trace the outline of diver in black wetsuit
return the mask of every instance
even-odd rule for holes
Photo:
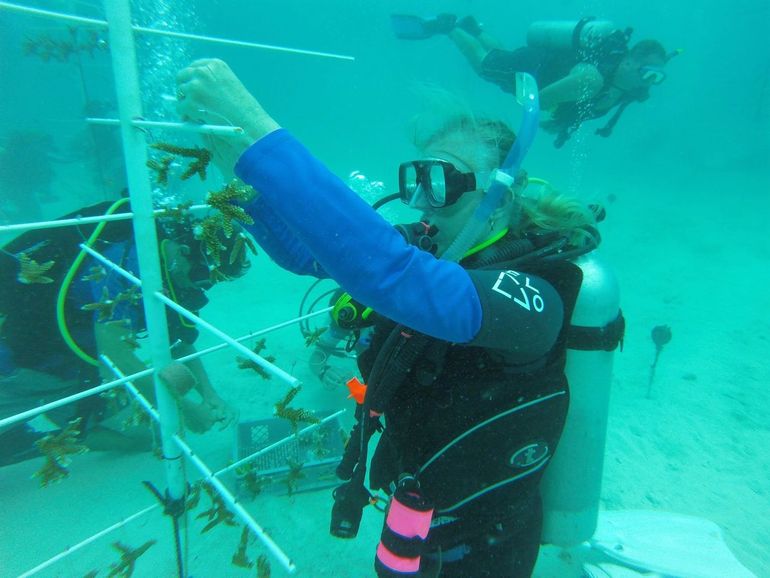
[[[608,21],[586,18],[575,22],[561,21],[532,23],[529,30],[527,46],[511,50],[506,49],[471,16],[458,19],[452,14],[442,14],[429,20],[409,15],[392,15],[392,24],[396,35],[403,39],[425,39],[437,34],[446,34],[471,64],[480,77],[499,86],[502,90],[516,94],[515,76],[517,72],[527,72],[535,77],[540,88],[541,108],[552,116],[541,124],[547,130],[556,134],[555,147],[561,147],[584,121],[599,118],[614,110],[613,115],[606,125],[595,132],[601,136],[608,137],[627,104],[647,100],[651,86],[661,83],[665,78],[664,66],[677,52],[668,54],[660,43],[654,40],[643,40],[628,48],[631,29],[619,30]]]
[[[144,363],[135,354],[137,334],[147,330],[141,298],[133,285],[115,272],[108,271],[90,256],[79,260],[80,244],[86,239],[106,257],[129,271],[139,272],[138,256],[132,229],[126,222],[115,222],[96,233],[94,224],[27,231],[0,248],[0,421],[100,385],[100,355],[107,355],[126,375],[144,369]],[[41,456],[34,443],[50,432],[62,429],[72,420],[80,418],[79,435],[91,450],[141,451],[150,449],[151,433],[148,427],[135,427],[128,433],[107,427],[101,421],[110,416],[105,398],[94,395],[46,413],[43,420],[0,423],[0,466]],[[196,313],[209,301],[204,292],[215,283],[204,246],[194,236],[191,222],[180,223],[171,219],[159,227],[161,260],[167,291],[179,303]],[[160,374],[175,395],[187,430],[203,433],[215,426],[222,428],[236,420],[238,414],[216,393],[200,360],[192,360],[185,365],[173,364]],[[199,331],[180,316],[169,314],[168,323],[174,358],[192,353]],[[127,198],[78,209],[62,219],[127,211]],[[250,262],[243,256],[217,268],[220,280],[242,276]],[[152,375],[135,380],[142,393],[152,400],[154,396]],[[222,247],[230,252],[237,235],[223,241]],[[45,276],[24,273],[28,267],[33,272],[41,265]],[[192,387],[197,394],[186,395]]]
[[[224,116],[245,130],[244,138],[206,137],[221,166],[234,172],[258,192],[242,206],[256,222],[248,230],[277,263],[294,273],[334,278],[353,299],[374,309],[375,329],[371,344],[358,360],[367,388],[358,410],[360,420],[338,472],[347,482],[336,491],[331,532],[340,537],[353,537],[370,493],[363,487],[368,436],[385,415],[385,429],[372,462],[371,485],[394,495],[375,565],[379,576],[529,577],[539,549],[541,518],[539,482],[559,440],[570,398],[564,371],[567,327],[581,282],[581,271],[566,258],[592,249],[597,241],[592,211],[555,193],[527,201],[521,194],[527,178],[517,172],[537,122],[527,116],[518,140],[503,123],[461,116],[448,119],[442,128],[421,143],[423,158],[401,164],[399,175],[400,200],[424,211],[418,247],[408,242],[266,113],[223,61],[201,59],[177,74],[179,109],[184,118],[208,122]],[[425,531],[402,540],[393,533],[398,495],[429,511],[418,522]]]

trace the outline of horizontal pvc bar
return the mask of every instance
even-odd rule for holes
[[[123,384],[130,380],[134,380],[152,374],[152,369],[145,369],[126,378],[113,381],[55,401],[0,420],[0,428],[29,419],[46,412],[93,395],[98,394]],[[315,312],[250,333],[236,339],[239,343],[285,327],[309,318],[329,312],[334,307],[330,306]],[[228,347],[229,343],[222,343],[179,358],[175,361],[182,363]]]
[[[71,15],[63,13],[40,9],[30,7],[6,2],[0,2],[0,9],[4,9],[29,15],[72,22],[106,28],[108,25],[105,20],[101,20]]]
[[[132,121],[133,125],[140,128],[157,128],[177,130],[183,132],[190,132],[202,134],[206,134],[226,136],[230,135],[235,136],[244,134],[244,129],[241,127],[231,126],[188,123],[161,121],[152,121],[136,119]],[[97,125],[120,126],[120,119],[89,117],[85,119],[88,123]]]
[[[180,444],[181,448],[193,465],[195,465],[204,476],[204,480],[212,486],[231,510],[252,530],[262,543],[279,561],[289,574],[297,571],[294,562],[289,558],[258,523],[253,519],[248,511],[239,503],[222,482],[218,480],[207,466],[178,436],[173,436]]]
[[[125,213],[117,213],[109,215],[105,215],[86,217],[78,217],[66,219],[60,219],[48,221],[33,222],[0,226],[0,233],[23,230],[36,229],[44,229],[68,226],[75,226],[92,223],[127,220],[133,218],[134,212],[127,212]],[[210,205],[195,205],[185,209],[189,211],[210,210]],[[154,216],[162,216],[167,213],[170,209],[158,209],[154,211]]]
[[[30,419],[41,414],[85,398],[107,391],[125,383],[130,380],[137,379],[154,373],[152,369],[145,369],[127,377],[114,380],[60,399],[5,418],[0,419],[0,429],[13,424]]]
[[[152,34],[192,40],[217,43],[226,45],[260,49],[312,56],[329,58],[350,61],[354,61],[356,57],[326,52],[307,50],[274,45],[227,39],[215,37],[162,30],[135,25],[131,27],[137,32],[148,34]]]
[[[124,526],[134,520],[160,507],[159,503],[150,506],[106,528],[86,539],[72,546],[68,547],[63,551],[35,567],[18,576],[18,578],[26,578],[35,574],[88,545],[102,537]]]
[[[253,531],[263,544],[279,561],[289,573],[295,573],[296,567],[292,561],[253,518],[249,512],[239,504],[237,500],[221,482],[215,478],[209,467],[197,456],[189,445],[179,435],[173,434],[172,439],[181,451],[188,459],[204,476],[204,480],[214,488],[232,512],[239,516],[244,523]],[[156,422],[160,423],[160,416],[150,403],[131,382],[127,381],[125,385],[134,397]],[[101,356],[102,361],[120,378],[124,377],[119,368],[106,356]]]
[[[155,292],[154,296],[167,306],[198,326],[207,330],[211,333],[230,345],[248,358],[256,363],[266,371],[284,381],[293,387],[301,387],[301,381],[268,361],[217,328],[178,304],[160,292]],[[141,288],[141,280],[86,245],[81,243],[80,247],[101,263],[130,281]]]
[[[242,465],[259,457],[287,443],[292,440],[302,436],[310,432],[344,413],[347,410],[343,409],[330,415],[323,419],[318,423],[309,425],[296,433],[288,436],[250,455],[245,457],[238,461],[214,473],[213,476],[219,476],[236,469]]]
[[[157,29],[144,26],[132,25],[132,29],[139,33],[215,43],[227,45],[290,53],[349,61],[354,61],[356,57],[326,52],[300,49],[282,46],[235,40],[194,34]],[[33,8],[21,5],[5,2],[0,2],[0,8],[33,16],[37,16],[106,28],[108,24],[105,20],[101,20],[76,16],[58,12]]]
[[[240,337],[234,339],[238,342],[246,341],[255,337],[275,331],[302,321],[328,312],[333,310],[334,306],[330,306],[311,313],[255,331]],[[229,343],[221,343],[179,358],[175,361],[181,362],[185,362],[222,349],[228,347]]]

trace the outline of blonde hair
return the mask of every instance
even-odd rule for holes
[[[524,195],[521,202],[512,207],[510,216],[512,232],[518,236],[533,232],[556,232],[566,237],[574,248],[579,248],[598,244],[599,238],[594,212],[579,200],[554,190],[550,185],[542,185],[543,190],[537,195]],[[454,109],[452,114],[445,116],[441,124],[433,127],[430,133],[417,130],[419,124],[414,122],[413,142],[418,149],[425,150],[435,143],[454,138],[475,139],[480,145],[476,161],[481,169],[497,168],[501,166],[516,138],[514,131],[504,122],[486,118],[478,118],[469,111]]]
[[[521,206],[521,213],[513,232],[520,236],[532,232],[555,232],[567,238],[572,247],[584,247],[590,245],[595,246],[599,244],[600,239],[596,224],[596,218],[594,212],[587,206],[577,199],[554,190],[549,186],[545,186],[546,190],[536,196],[524,196]]]

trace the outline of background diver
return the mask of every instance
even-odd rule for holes
[[[609,136],[626,107],[633,102],[643,102],[649,98],[651,86],[662,83],[666,77],[664,66],[678,51],[668,53],[657,40],[642,40],[629,47],[632,28],[620,29],[608,21],[585,18],[578,21],[544,21],[531,24],[527,34],[527,45],[513,50],[505,49],[500,41],[492,36],[471,15],[458,20],[453,14],[442,14],[434,18],[426,19],[411,15],[391,15],[393,30],[398,38],[410,40],[426,39],[438,35],[447,35],[480,77],[499,86],[504,91],[516,94],[516,72],[527,72],[536,78],[539,87],[541,108],[551,115],[541,123],[544,129],[556,134],[555,147],[560,148],[583,122],[601,117],[614,110],[613,117],[595,133],[604,137]]]
[[[3,246],[0,256],[0,314],[0,418],[8,417],[95,386],[114,377],[96,358],[105,353],[125,375],[145,369],[145,364],[137,357],[138,337],[146,330],[140,292],[118,273],[104,269],[91,256],[78,263],[79,244],[94,234],[95,224],[28,231]],[[96,395],[52,411],[30,422],[17,423],[0,431],[0,466],[38,456],[34,442],[50,431],[62,428],[74,418],[82,418],[79,432],[84,444],[92,450],[146,451],[152,446],[148,427],[108,427],[102,422],[127,405],[126,397]],[[232,262],[224,256],[218,267],[210,266],[211,257],[193,233],[193,221],[168,218],[158,224],[161,260],[166,288],[175,300],[195,313],[209,302],[204,292],[218,280],[240,277],[250,265],[244,253]],[[215,391],[199,358],[184,364],[172,364],[161,370],[161,376],[176,397],[186,429],[201,434],[216,425],[226,428],[238,415]],[[131,272],[139,273],[136,248],[130,221],[108,222],[93,239],[93,248]],[[176,314],[168,313],[169,333],[175,358],[192,353],[198,332],[195,326]],[[128,198],[83,208],[62,218],[126,211]],[[155,398],[152,375],[137,379],[135,384],[151,401]],[[238,234],[222,240],[223,251],[229,254]]]

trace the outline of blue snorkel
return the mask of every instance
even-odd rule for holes
[[[441,255],[442,259],[458,262],[478,239],[484,230],[490,216],[502,203],[506,191],[511,188],[522,163],[534,140],[539,125],[539,99],[536,81],[532,76],[526,73],[516,73],[517,100],[524,108],[523,118],[516,138],[501,167],[492,173],[490,185],[471,218],[446,251]]]

